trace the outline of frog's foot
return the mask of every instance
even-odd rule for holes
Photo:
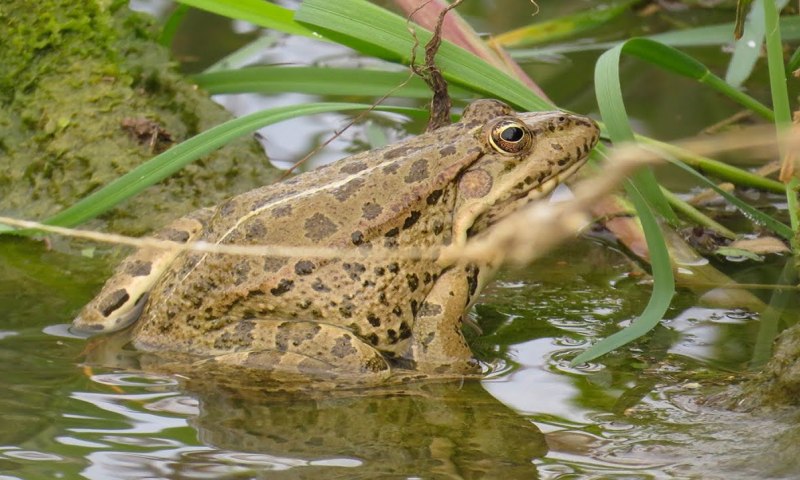
[[[412,336],[411,355],[415,363],[415,368],[419,371],[434,375],[469,375],[479,373],[479,367],[461,331],[464,307],[469,304],[474,291],[471,287],[477,280],[473,268],[457,265],[442,274],[417,313]]]
[[[348,330],[337,326],[310,321],[291,321],[260,319],[241,320],[215,333],[214,350],[231,350],[231,352],[216,354],[209,360],[222,365],[243,367],[248,370],[279,373],[287,377],[295,376],[306,379],[313,378],[350,378],[378,380],[387,378],[390,373],[389,363],[378,350],[361,340]]]
[[[138,319],[146,304],[149,291],[164,271],[181,252],[177,249],[142,248],[129,255],[117,268],[113,276],[109,278],[99,294],[83,308],[78,317],[73,320],[74,327],[80,331],[92,333],[110,332],[123,329]],[[195,240],[202,230],[204,224],[214,211],[206,207],[174,221],[153,235],[157,239],[183,243]]]

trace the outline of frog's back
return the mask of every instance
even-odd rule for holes
[[[399,350],[410,333],[413,318],[438,274],[435,264],[394,259],[361,261],[356,260],[218,255],[190,252],[179,257],[153,288],[153,296],[137,325],[134,338],[141,348],[159,348],[163,342],[184,342],[183,349],[214,351],[214,335],[198,335],[198,331],[211,333],[243,318],[307,320],[345,327],[385,351]],[[244,193],[215,208],[196,240],[214,243],[245,245],[283,245],[368,250],[376,245],[390,248],[402,245],[433,246],[450,242],[454,179],[468,163],[464,157],[479,154],[477,142],[461,142],[458,147],[442,144],[448,137],[461,135],[466,126],[459,124],[384,148],[356,155],[281,183]]]

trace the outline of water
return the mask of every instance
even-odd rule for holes
[[[0,412],[0,478],[36,479],[41,478],[515,478],[748,478],[754,471],[731,468],[749,458],[748,467],[756,463],[762,451],[792,429],[775,416],[761,418],[704,406],[697,400],[732,380],[748,361],[756,318],[736,312],[695,307],[690,297],[678,297],[667,321],[651,337],[588,366],[570,368],[568,359],[589,342],[634,318],[647,301],[648,289],[632,281],[620,281],[631,267],[620,254],[588,240],[580,240],[524,270],[508,272],[487,291],[472,315],[483,331],[472,340],[474,349],[494,372],[482,381],[434,382],[380,389],[294,393],[268,392],[256,385],[230,386],[142,372],[84,366],[82,354],[86,341],[68,336],[64,327],[94,287],[106,261],[59,254],[33,242],[3,241],[0,274]]]

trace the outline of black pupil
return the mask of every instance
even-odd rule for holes
[[[510,142],[517,142],[522,139],[524,134],[523,130],[519,127],[508,127],[501,132],[500,137],[504,140]]]

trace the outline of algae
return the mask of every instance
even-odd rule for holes
[[[29,219],[43,219],[78,200],[170,146],[231,118],[230,114],[209,99],[208,95],[179,74],[166,49],[155,41],[156,30],[151,18],[129,11],[126,1],[90,1],[46,0],[39,2],[12,0],[0,5],[0,130],[0,214]],[[142,234],[185,212],[215,203],[228,196],[272,182],[277,175],[254,138],[242,138],[200,160],[106,214],[91,226],[129,234]],[[152,140],[141,126],[152,128]]]

